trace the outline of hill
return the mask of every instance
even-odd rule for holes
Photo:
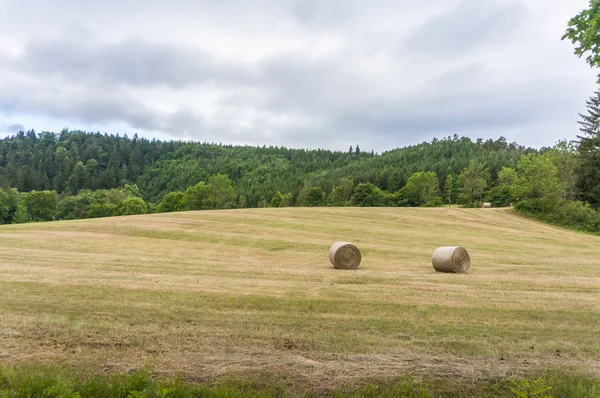
[[[536,151],[506,141],[503,137],[485,141],[456,136],[378,154],[361,151],[357,144],[345,152],[316,149],[294,149],[279,147],[236,146],[194,142],[150,140],[143,138],[64,130],[60,133],[27,131],[0,140],[0,187],[12,187],[23,193],[33,190],[54,190],[63,195],[74,195],[81,191],[119,188],[127,184],[137,184],[143,199],[157,204],[169,192],[182,191],[217,174],[227,175],[232,182],[238,198],[243,197],[244,207],[257,207],[263,201],[270,201],[276,192],[289,193],[295,198],[305,183],[321,186],[327,193],[344,178],[352,179],[354,183],[370,182],[387,191],[394,192],[403,187],[412,173],[419,171],[432,171],[437,174],[442,190],[447,174],[460,174],[472,159],[488,167],[491,174],[490,186],[494,185],[498,171],[503,167],[514,167],[522,154]]]
[[[560,229],[523,218],[505,209],[411,208],[285,208],[189,212],[0,226],[0,268],[1,360],[10,363],[55,363],[70,369],[91,369],[97,372],[123,372],[146,365],[163,374],[177,373],[196,380],[212,380],[241,375],[283,379],[296,383],[328,387],[372,378],[385,379],[408,374],[423,378],[440,377],[466,383],[523,374],[539,374],[550,367],[600,377],[600,269],[597,262],[600,237]],[[430,262],[434,248],[444,245],[464,245],[471,253],[472,267],[469,275],[435,273]],[[363,262],[357,271],[334,270],[326,258],[330,245],[339,240],[350,240],[362,250]]]

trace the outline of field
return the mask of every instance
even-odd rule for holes
[[[234,377],[254,377],[319,388],[351,385],[409,375],[419,379],[443,378],[465,384],[538,373],[551,369],[600,379],[600,237],[560,229],[523,218],[505,209],[411,208],[286,208],[191,212],[0,226],[0,362],[11,364],[53,364],[68,369],[115,374],[145,367],[161,375],[179,375],[192,380],[217,380]],[[468,275],[434,273],[430,257],[436,246],[461,245],[469,250],[473,264]],[[332,242],[348,240],[361,248],[363,260],[359,269],[353,271],[335,270],[326,257]]]

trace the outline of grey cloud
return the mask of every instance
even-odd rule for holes
[[[188,50],[169,44],[154,44],[139,38],[131,39],[104,46],[86,36],[83,40],[66,38],[58,40],[33,42],[26,47],[24,54],[14,60],[4,60],[4,63],[36,75],[57,75],[69,81],[78,81],[84,83],[98,82],[102,84],[120,84],[143,87],[166,86],[174,89],[214,81],[226,82],[230,84],[241,84],[253,78],[250,69],[234,64],[227,64],[219,61],[209,53],[198,49]]]
[[[392,142],[400,142],[409,138],[421,137],[446,136],[450,134],[473,134],[479,137],[493,133],[506,136],[510,130],[544,124],[548,124],[573,117],[578,107],[567,99],[577,95],[578,82],[568,81],[557,83],[549,79],[537,79],[520,86],[506,87],[490,87],[486,90],[473,91],[468,93],[418,98],[396,102],[374,103],[364,107],[348,110],[340,114],[331,123],[336,129],[351,133],[355,136],[375,134]]]
[[[4,124],[0,122],[0,132],[5,133],[16,133],[20,131],[25,131],[25,128],[23,124]]]
[[[455,56],[483,46],[491,46],[501,41],[507,42],[507,38],[511,37],[517,30],[521,23],[525,20],[527,13],[526,9],[521,2],[512,0],[493,4],[489,1],[473,0],[464,0],[455,8],[444,12],[422,24],[407,38],[402,47],[418,52],[439,56]]]
[[[303,23],[307,23],[311,21],[315,18],[316,14],[315,3],[311,0],[300,0],[294,5],[293,10],[293,14],[299,21]]]

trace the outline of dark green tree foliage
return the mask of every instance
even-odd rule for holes
[[[598,208],[600,205],[600,91],[597,91],[594,96],[587,101],[587,114],[580,114],[581,120],[580,122],[582,135],[578,135],[578,152],[580,156],[579,188],[581,199],[590,203],[593,207]]]
[[[271,147],[231,146],[175,141],[164,142],[123,136],[63,130],[60,134],[27,132],[0,140],[0,185],[14,187],[23,192],[34,190],[54,190],[75,194],[83,190],[113,189],[122,187],[126,184],[137,184],[143,199],[158,204],[168,192],[183,191],[203,181],[207,184],[210,177],[220,174],[228,177],[236,194],[235,207],[256,207],[260,201],[270,200],[277,191],[290,193],[297,198],[306,180],[309,186],[320,186],[327,195],[344,178],[358,183],[370,182],[386,192],[394,192],[402,188],[413,173],[421,171],[433,171],[443,183],[448,173],[459,175],[473,157],[490,169],[492,180],[503,166],[514,167],[522,154],[532,151],[513,144],[507,144],[503,138],[476,143],[467,138],[451,137],[375,155],[365,151],[339,152]]]
[[[13,189],[4,189],[0,188],[0,224],[9,224],[15,221],[16,215],[19,209],[19,204],[18,193]]]
[[[532,149],[520,146],[514,143],[508,144],[502,136],[497,141],[489,140],[477,143],[466,137],[460,138],[456,136],[394,150],[378,155],[356,159],[353,155],[354,161],[323,170],[323,172],[313,174],[310,179],[311,185],[321,185],[327,193],[343,178],[351,179],[356,184],[363,182],[369,182],[388,192],[395,192],[403,188],[411,175],[417,172],[434,172],[437,176],[439,181],[444,184],[448,174],[460,175],[472,159],[482,164],[489,170],[490,179],[495,180],[499,171],[504,167],[515,167],[522,154],[537,152]],[[443,193],[445,185],[439,187]],[[361,156],[367,154],[362,151]]]
[[[323,190],[320,186],[314,186],[309,189],[307,196],[307,202],[309,206],[314,207],[319,206],[323,206],[325,203],[325,194]]]
[[[57,204],[57,211],[56,218],[65,220],[74,219],[83,219],[88,217],[88,213],[92,204],[91,196],[87,195],[83,195],[66,195],[60,198]],[[115,214],[108,214],[111,216]]]
[[[9,205],[9,200],[8,195],[4,190],[0,189],[0,223],[3,224],[8,223],[9,217],[10,206]]]
[[[359,183],[354,190],[354,194],[352,198],[353,203],[357,206],[364,207],[385,206],[387,202],[387,195],[380,189],[371,183]]]
[[[498,174],[497,185],[491,188],[486,195],[486,200],[491,203],[495,207],[505,207],[515,203],[516,199],[515,193],[518,176],[516,171],[512,168],[504,167]]]
[[[54,191],[43,190],[45,191],[35,191],[35,190],[28,193],[25,197],[25,203],[29,217],[32,221],[49,221],[55,218],[57,207],[57,193]]]

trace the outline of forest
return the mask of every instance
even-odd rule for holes
[[[351,146],[346,152],[272,147],[237,146],[207,143],[149,140],[145,138],[64,130],[59,133],[24,131],[0,140],[0,223],[19,223],[31,221],[61,220],[176,211],[257,207],[308,206],[437,206],[458,204],[467,207],[479,207],[485,201],[497,207],[514,205],[518,211],[557,224],[593,232],[600,232],[600,146],[597,127],[600,113],[600,93],[588,100],[588,113],[580,121],[582,133],[575,142],[562,141],[550,148],[533,149],[507,142],[505,138],[476,140],[455,135],[378,154],[361,150],[359,145]]]

